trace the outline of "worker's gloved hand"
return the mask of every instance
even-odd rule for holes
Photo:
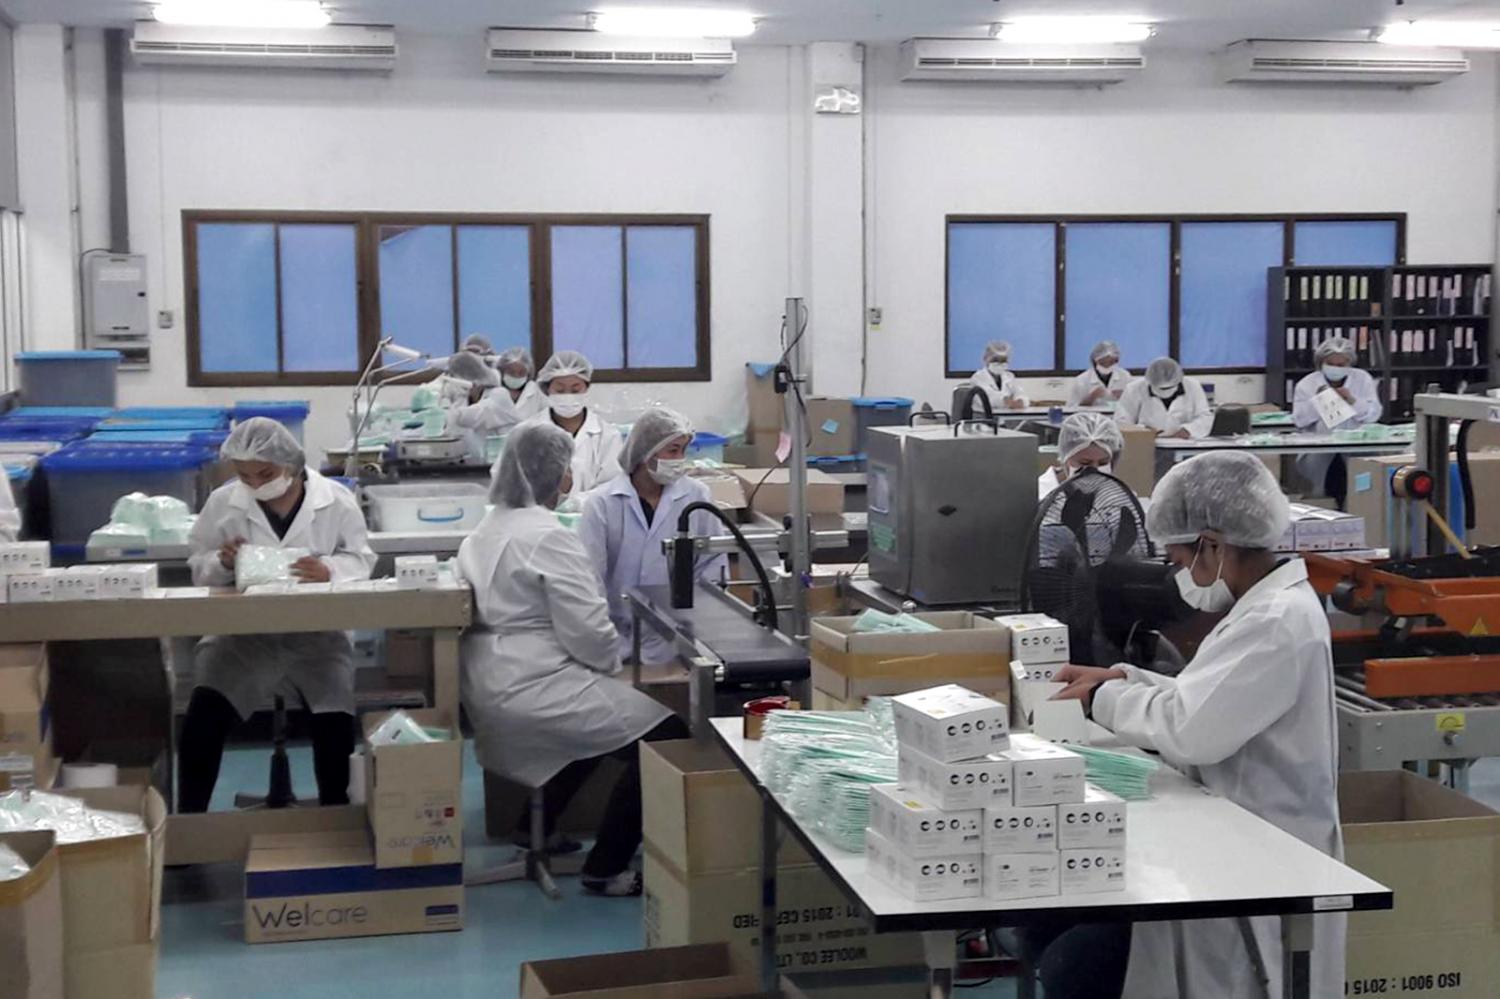
[[[296,561],[291,568],[291,573],[301,582],[330,582],[332,573],[326,563],[316,556],[305,556]]]
[[[242,538],[236,538],[221,546],[219,550],[219,560],[223,568],[231,571],[235,569],[236,559],[239,549],[247,542]]]

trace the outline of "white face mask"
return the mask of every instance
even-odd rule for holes
[[[1152,395],[1158,399],[1164,401],[1171,399],[1177,393],[1180,388],[1180,384],[1158,389],[1153,387],[1151,390]]]
[[[993,377],[1000,378],[1008,370],[1008,362],[990,362],[987,366],[988,371]]]
[[[507,389],[515,390],[519,390],[525,387],[529,380],[528,376],[515,376],[506,374],[502,376],[502,382]]]
[[[687,459],[671,459],[657,458],[656,467],[648,471],[652,479],[663,486],[669,485],[677,481],[686,473],[688,465]]]
[[[1064,466],[1059,476],[1059,481],[1065,481],[1069,478],[1078,476],[1091,471],[1096,471],[1105,474],[1112,474],[1112,464],[1107,464],[1096,466],[1082,466],[1075,468]]]
[[[1221,561],[1218,574],[1214,582],[1208,586],[1201,586],[1192,579],[1192,566],[1179,571],[1175,578],[1182,599],[1190,606],[1200,611],[1211,613],[1218,613],[1229,609],[1235,602],[1234,596],[1222,578],[1222,570],[1223,566]],[[1195,566],[1202,544],[1201,540],[1192,565]]]
[[[588,392],[570,394],[557,394],[549,395],[548,400],[551,411],[557,415],[566,418],[575,417],[584,411],[588,403]]]
[[[1104,365],[1100,364],[1095,364],[1096,370],[1099,376],[1103,378],[1108,378],[1114,373],[1116,366],[1115,364]]]
[[[1346,366],[1339,366],[1326,364],[1321,367],[1321,372],[1328,383],[1336,385],[1343,383],[1348,377],[1350,368]]]
[[[280,498],[291,488],[293,481],[291,477],[284,474],[280,477],[271,480],[258,487],[253,488],[246,486],[253,498],[260,502],[270,502]]]

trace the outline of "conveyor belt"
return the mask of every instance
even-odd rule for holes
[[[697,583],[693,608],[679,609],[671,607],[670,587],[664,585],[635,587],[626,592],[640,620],[674,642],[685,655],[695,643],[712,652],[723,664],[722,681],[747,683],[802,680],[810,677],[810,662],[807,650],[781,633],[759,626],[715,585]]]

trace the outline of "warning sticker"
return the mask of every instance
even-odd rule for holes
[[[1466,728],[1466,715],[1461,712],[1444,712],[1435,715],[1435,729],[1441,733],[1463,733]]]

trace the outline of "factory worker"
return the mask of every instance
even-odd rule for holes
[[[1335,859],[1343,856],[1338,807],[1334,684],[1328,620],[1300,558],[1278,556],[1272,550],[1289,525],[1288,504],[1273,476],[1255,456],[1237,452],[1210,452],[1174,466],[1156,486],[1147,519],[1149,533],[1180,568],[1176,579],[1184,600],[1199,610],[1225,614],[1178,676],[1168,677],[1123,664],[1110,669],[1068,665],[1056,678],[1069,685],[1057,696],[1081,699],[1094,720],[1130,745],[1158,752],[1167,763],[1197,778],[1205,786]],[[1126,995],[1256,997],[1262,995],[1253,960],[1236,920],[1195,921],[1135,926]],[[1316,917],[1311,996],[1343,996],[1344,915]],[[1275,997],[1280,994],[1282,948],[1277,917],[1249,919]]]
[[[475,623],[465,637],[462,653],[462,701],[474,728],[478,761],[487,770],[531,788],[545,786],[547,831],[601,759],[612,756],[624,763],[582,874],[584,889],[600,895],[639,895],[642,881],[630,866],[642,838],[638,742],[687,737],[687,727],[666,708],[619,677],[618,637],[590,557],[577,534],[561,524],[553,511],[568,490],[575,438],[549,423],[527,423],[513,432],[493,475],[490,498],[495,506],[458,551],[458,571],[474,591]],[[529,816],[522,816],[520,829],[529,828]]]
[[[564,350],[553,354],[536,377],[549,409],[526,419],[527,424],[543,423],[559,426],[574,438],[571,499],[580,502],[586,494],[618,474],[623,441],[616,427],[601,420],[589,403],[593,368],[585,356],[578,351]]]
[[[708,486],[686,475],[686,452],[694,431],[686,418],[666,408],[653,408],[642,414],[633,425],[620,460],[621,472],[587,498],[579,528],[580,536],[595,565],[609,602],[611,619],[620,634],[621,656],[628,657],[632,651],[632,614],[623,595],[627,589],[641,585],[667,585],[670,565],[661,543],[675,535],[681,511],[692,502],[712,502]],[[647,663],[671,662],[675,657],[674,648],[651,627],[642,627],[641,661]],[[725,533],[720,521],[708,511],[694,511],[688,526],[695,537]],[[726,559],[721,556],[697,559],[696,577],[714,579]]]
[[[18,538],[22,521],[11,487],[8,475],[3,465],[0,465],[0,543],[15,542]]]
[[[1117,423],[1109,416],[1102,413],[1082,412],[1069,415],[1060,426],[1058,445],[1058,462],[1038,478],[1038,498],[1043,500],[1065,481],[1088,468],[1111,474],[1124,448],[1123,436]]]
[[[1105,340],[1095,345],[1090,352],[1090,367],[1075,377],[1071,386],[1067,404],[1070,408],[1106,406],[1120,400],[1125,388],[1132,380],[1132,373],[1120,366],[1121,355],[1118,345],[1113,341]]]
[[[461,347],[461,351],[475,354],[486,358],[493,357],[495,353],[492,342],[482,334],[471,334],[464,341]]]
[[[530,353],[522,348],[511,348],[499,355],[493,368],[475,353],[461,352],[449,360],[448,374],[472,383],[468,405],[455,410],[450,418],[453,425],[473,433],[477,437],[506,433],[518,424],[546,409],[546,399],[531,377],[533,370]]]
[[[991,341],[986,345],[982,358],[982,367],[970,377],[971,385],[983,389],[994,411],[1025,408],[1029,403],[1021,389],[1017,377],[1008,369],[1012,352],[1011,345],[1004,341]]]
[[[232,730],[279,693],[310,710],[315,771],[321,805],[348,803],[349,757],[354,747],[353,661],[349,638],[342,631],[205,637],[195,652],[198,679],[182,729],[179,752],[181,812],[206,811],[216,782],[225,741]],[[195,586],[234,585],[236,555],[243,544],[306,550],[310,553],[293,563],[292,574],[302,584],[368,579],[377,559],[367,544],[366,526],[358,504],[350,491],[306,466],[302,447],[286,428],[270,418],[255,417],[236,426],[221,447],[221,457],[233,464],[237,477],[211,493],[191,532],[189,564]]]
[[[1378,422],[1383,414],[1375,380],[1369,373],[1354,366],[1356,350],[1350,341],[1342,337],[1333,337],[1320,344],[1315,353],[1316,371],[1302,378],[1294,388],[1293,419],[1299,430],[1324,433],[1339,429],[1348,429]],[[1301,454],[1296,461],[1297,469],[1313,486],[1336,500],[1342,509],[1347,495],[1347,461],[1343,455],[1325,454]],[[1334,393],[1354,411],[1350,417],[1334,426],[1325,423],[1314,399],[1322,393]]]
[[[1213,424],[1213,414],[1204,391],[1197,379],[1185,376],[1180,364],[1172,358],[1162,357],[1151,362],[1144,378],[1133,381],[1125,389],[1115,409],[1115,419],[1123,425],[1138,425],[1150,428],[1167,437],[1200,439],[1207,436]]]

